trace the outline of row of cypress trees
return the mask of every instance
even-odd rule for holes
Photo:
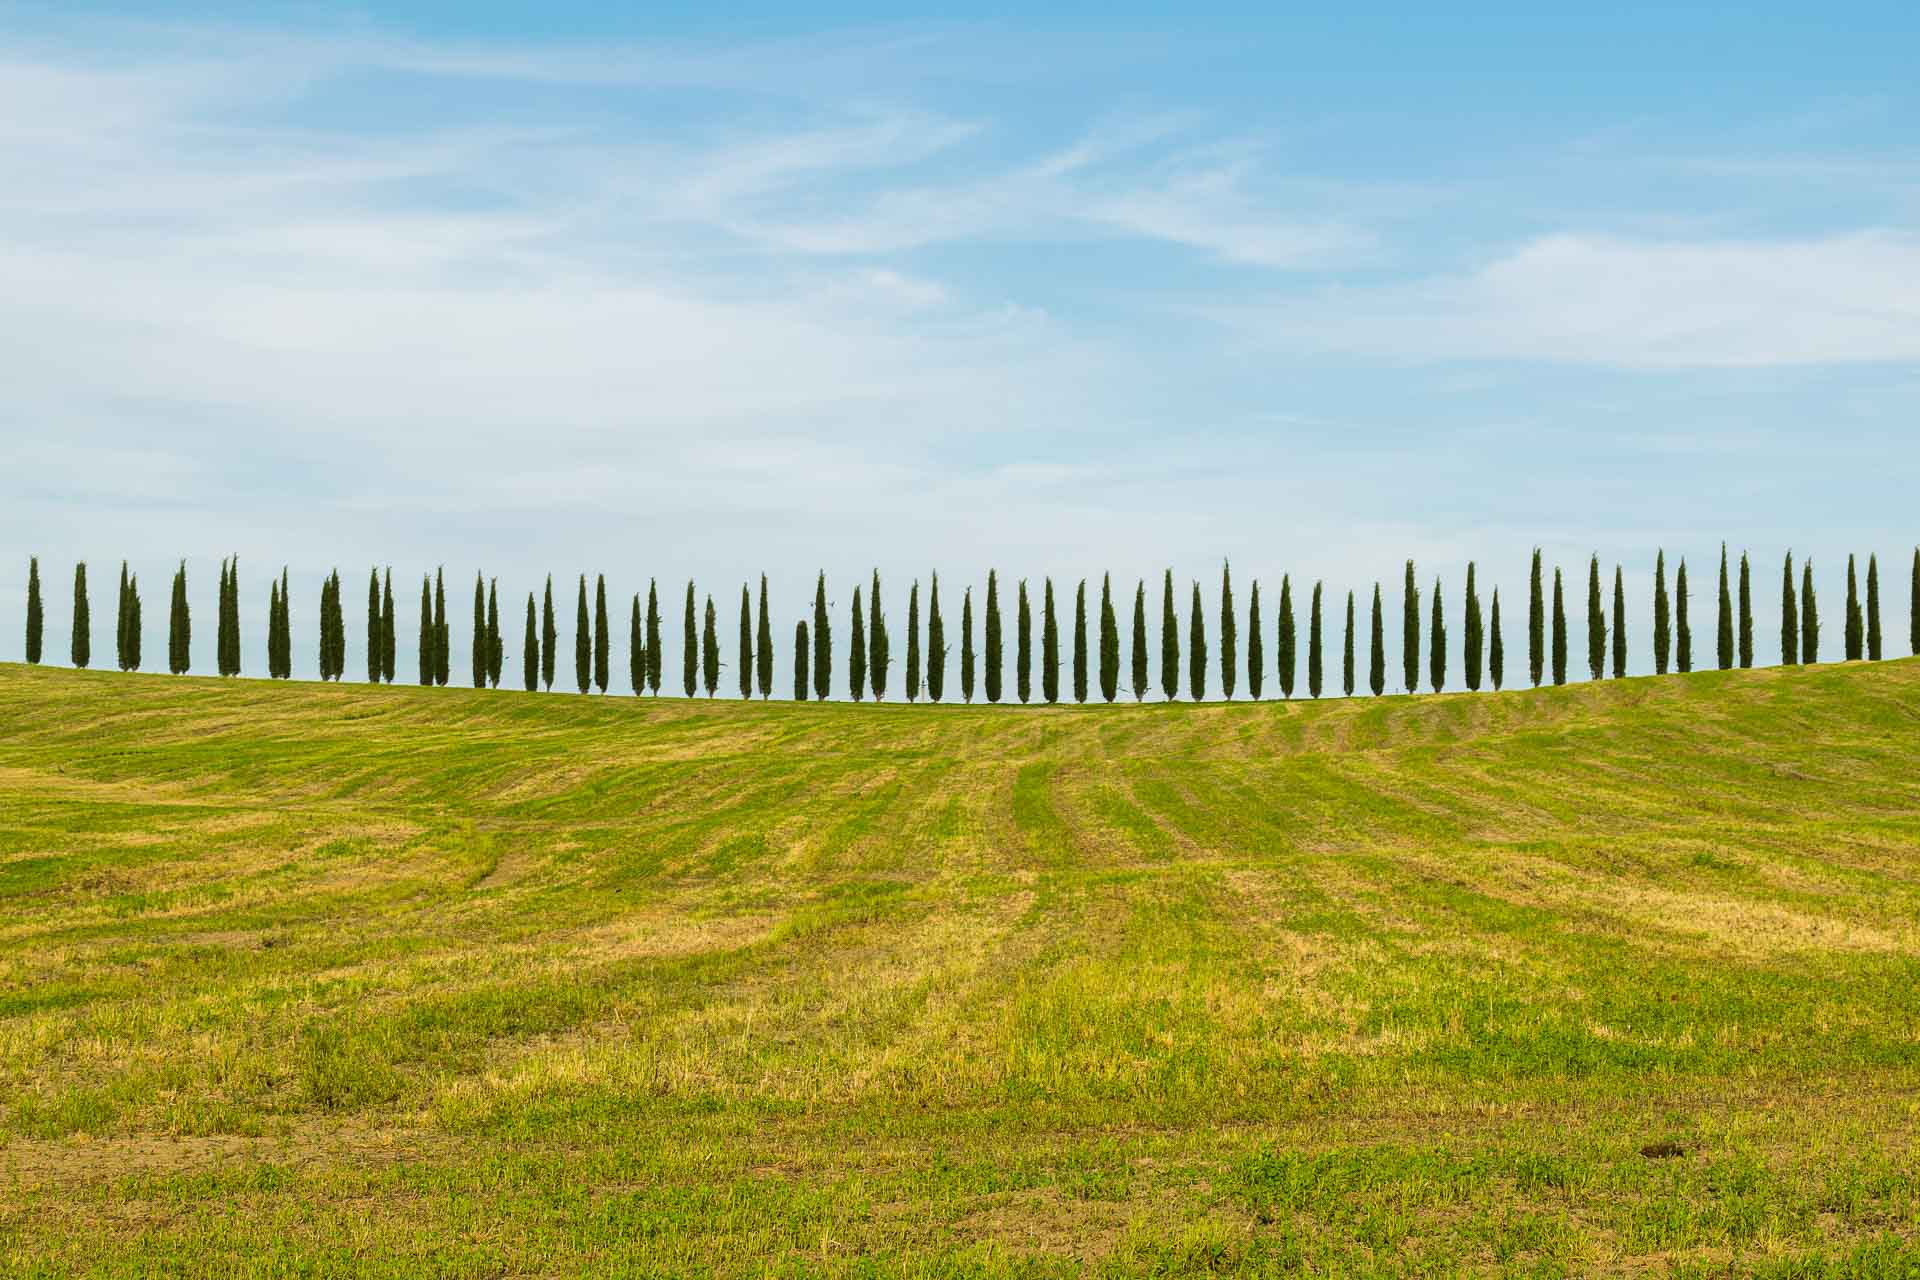
[[[1063,654],[1054,583],[1045,578],[1040,592],[1039,697],[1050,704],[1061,700],[1061,668],[1071,671],[1071,699],[1115,701],[1121,692],[1119,632],[1110,576],[1102,578],[1097,616],[1089,614],[1086,580],[1075,587],[1068,656]],[[1435,580],[1425,623],[1414,563],[1409,560],[1403,590],[1401,681],[1408,693],[1420,690],[1423,638],[1427,687],[1442,692],[1449,668],[1449,637],[1441,581]],[[1549,611],[1541,552],[1535,548],[1528,578],[1528,677],[1533,685],[1567,683],[1569,638],[1563,572],[1555,566]],[[853,594],[847,676],[852,699],[885,698],[893,658],[877,570],[864,599],[858,586]],[[1587,669],[1592,680],[1627,674],[1627,605],[1622,568],[1614,566],[1609,600],[1600,561],[1593,556],[1587,579]],[[949,653],[936,573],[930,583],[923,652],[919,582],[910,587],[905,682],[906,699],[943,699]],[[1734,568],[1723,545],[1719,565],[1715,659],[1721,670],[1754,665],[1752,566],[1743,552]],[[1670,594],[1664,550],[1655,559],[1652,639],[1656,674],[1694,669],[1687,564],[1680,560]],[[974,649],[974,609],[970,587],[962,601],[960,692],[971,703],[981,673],[987,702],[1003,700],[1004,638],[998,571],[988,572],[981,662]],[[1463,665],[1468,689],[1503,687],[1505,655],[1498,590],[1483,613],[1475,565],[1468,564],[1464,600]],[[1780,651],[1783,664],[1818,662],[1822,629],[1811,561],[1796,567],[1788,552],[1782,570]],[[605,575],[597,576],[590,615],[585,574],[579,577],[575,625],[575,675],[579,692],[609,689],[611,642]],[[740,697],[772,696],[773,646],[766,577],[761,575],[757,619],[749,586],[741,587],[736,669]],[[700,608],[691,580],[685,594],[682,687],[686,696],[716,695],[722,670],[716,608],[710,594]],[[793,697],[824,699],[831,690],[833,659],[825,575],[819,574],[811,617],[795,627]],[[1868,557],[1863,595],[1854,557],[1848,559],[1843,651],[1847,660],[1881,660],[1884,649],[1877,556]],[[451,671],[443,571],[422,581],[419,645],[419,683],[445,686]],[[631,600],[629,645],[631,689],[658,695],[661,683],[661,624],[657,588],[649,584],[644,612],[637,592]],[[499,686],[504,660],[496,582],[476,574],[471,665],[475,687]],[[558,631],[550,576],[541,608],[528,596],[522,682],[529,691],[554,684]],[[369,578],[367,624],[368,679],[392,682],[396,655],[392,578],[374,569]],[[320,673],[325,681],[344,676],[346,633],[339,573],[333,570],[321,584]],[[238,559],[221,563],[216,667],[223,676],[240,674]],[[1163,577],[1158,690],[1169,701],[1181,695],[1180,625],[1171,570]],[[1234,698],[1242,668],[1231,568],[1222,569],[1217,656],[1222,695]],[[1272,670],[1282,698],[1293,697],[1299,654],[1292,584],[1282,576]],[[1187,696],[1204,701],[1212,664],[1200,588],[1195,582],[1188,612],[1185,671]],[[123,671],[140,668],[141,604],[137,579],[122,562],[115,655]],[[275,678],[290,678],[293,664],[288,575],[270,583],[268,671]],[[1032,701],[1034,607],[1024,579],[1016,585],[1015,696]],[[1314,583],[1307,611],[1306,693],[1322,696],[1327,658],[1323,583]],[[175,574],[170,604],[169,671],[183,674],[190,666],[191,623],[184,561]],[[1251,697],[1264,697],[1267,667],[1258,581],[1249,597],[1244,669]],[[1130,692],[1139,700],[1150,690],[1144,580],[1133,599]],[[1367,688],[1378,697],[1387,687],[1381,585],[1374,583],[1367,641]],[[91,659],[86,564],[75,567],[72,662],[84,668]],[[41,661],[45,615],[37,556],[30,561],[27,610],[27,661]],[[1345,600],[1339,687],[1352,696],[1359,670],[1355,594]],[[1910,646],[1920,654],[1920,555],[1915,551]]]

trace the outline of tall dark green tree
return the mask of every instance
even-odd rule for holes
[[[502,673],[504,658],[504,650],[497,598],[497,579],[490,579],[488,586],[487,628],[488,634],[488,678],[490,687],[498,688]]]
[[[1099,685],[1103,702],[1112,703],[1119,694],[1120,656],[1117,617],[1111,594],[1110,574],[1103,574],[1099,628]]]
[[[984,622],[983,679],[985,696],[990,703],[999,703],[1002,692],[1003,648],[1001,614],[998,600],[996,571],[989,570]],[[971,630],[969,625],[967,638],[970,644]]]
[[[1866,597],[1867,657],[1872,661],[1881,661],[1883,656],[1883,638],[1882,634],[1879,577],[1877,566],[1877,554],[1871,552],[1867,574]]]
[[[1674,621],[1674,665],[1676,670],[1684,674],[1692,671],[1692,648],[1690,622],[1690,596],[1686,561],[1684,557],[1679,561],[1675,578],[1673,611]]]
[[[1179,646],[1178,625],[1170,568],[1165,573],[1163,588],[1163,614],[1161,628],[1161,641],[1160,684],[1164,699],[1171,701],[1177,697],[1179,685]]]
[[[1612,664],[1612,674],[1615,679],[1625,678],[1628,643],[1626,629],[1626,607],[1621,566],[1617,565],[1613,589]]]
[[[1556,686],[1564,685],[1567,681],[1568,647],[1568,633],[1561,571],[1557,566],[1554,571],[1552,635],[1552,679]]]
[[[578,579],[574,652],[578,693],[585,695],[592,684],[594,675],[592,622],[588,609],[588,600],[584,574],[580,574]]]
[[[1920,548],[1916,548],[1913,557],[1910,584],[1910,652],[1920,656]]]
[[[759,693],[763,701],[770,698],[773,683],[774,661],[767,579],[763,572],[760,577],[756,637],[756,674]]]
[[[1588,663],[1591,679],[1597,681],[1605,676],[1607,633],[1597,554],[1590,557],[1590,567],[1587,600],[1588,632]]]
[[[635,592],[632,598],[630,613],[629,654],[630,682],[632,693],[637,697],[645,693],[647,686],[647,657],[642,606],[639,593]]]
[[[1206,679],[1208,660],[1203,604],[1197,581],[1192,584],[1192,597],[1190,611],[1188,648],[1189,652],[1189,669],[1188,673],[1190,697],[1196,704],[1206,700]]]
[[[803,619],[796,623],[794,643],[793,680],[793,701],[804,702],[808,697],[809,669],[811,654],[807,622]]]
[[[712,597],[708,594],[704,603],[702,634],[702,682],[705,693],[711,700],[715,695],[719,684],[720,658],[716,612]]]
[[[433,619],[432,580],[431,575],[423,575],[420,609],[420,620],[418,642],[419,682],[420,686],[431,686],[434,682],[436,668],[435,649],[435,631]]]
[[[1137,703],[1144,699],[1144,695],[1150,686],[1149,661],[1144,594],[1144,578],[1137,581],[1131,632],[1130,655],[1132,687]]]
[[[650,695],[657,697],[661,684],[664,658],[660,612],[657,595],[657,581],[650,578],[647,599],[645,631],[647,688]]]
[[[1792,552],[1786,554],[1783,567],[1781,625],[1781,660],[1783,665],[1798,665],[1800,650],[1800,625],[1797,603],[1797,591]]]
[[[1847,589],[1845,608],[1843,641],[1846,661],[1862,661],[1864,654],[1864,617],[1858,589],[1855,557],[1851,553],[1848,558],[1846,583]]]
[[[749,700],[753,696],[754,668],[752,600],[750,587],[743,582],[741,593],[737,645],[738,688],[742,700]]]
[[[1232,701],[1236,688],[1238,667],[1237,637],[1236,633],[1237,621],[1234,614],[1229,563],[1223,561],[1220,613],[1220,670],[1223,699]]]
[[[37,555],[30,558],[26,619],[26,662],[37,665],[42,662],[44,633],[44,610]],[[1918,557],[1915,564],[1920,564]]]
[[[541,677],[544,688],[550,693],[556,672],[558,633],[553,597],[552,577],[550,573],[546,580],[542,609],[541,632]]]
[[[1541,551],[1537,546],[1532,552],[1530,576],[1530,592],[1528,622],[1528,650],[1529,676],[1532,687],[1541,686],[1545,669],[1546,645],[1544,583]]]
[[[1726,670],[1733,668],[1735,660],[1735,635],[1726,546],[1723,542],[1720,562],[1718,594],[1718,617],[1716,655],[1719,669]]]
[[[905,698],[911,703],[916,702],[919,696],[922,674],[918,583],[916,578],[910,585],[908,619],[908,631],[904,689]]]
[[[1664,549],[1657,551],[1653,612],[1653,636],[1655,672],[1659,675],[1668,674],[1671,649],[1671,630],[1670,607],[1667,590]]]
[[[1386,685],[1386,660],[1384,640],[1384,617],[1381,585],[1376,581],[1373,594],[1370,625],[1369,664],[1369,687],[1375,698],[1383,695]]]
[[[131,618],[129,638],[130,646],[130,670],[139,670],[142,662],[142,642],[143,636],[142,605],[137,574],[131,578],[129,587]]]
[[[1249,604],[1247,656],[1249,696],[1257,702],[1262,696],[1264,681],[1264,643],[1260,601],[1260,588],[1257,578],[1252,585]]]
[[[331,656],[331,678],[337,682],[343,677],[347,661],[343,589],[338,570],[331,571],[328,604],[323,613],[323,620],[328,632],[328,645]]]
[[[963,607],[961,623],[961,689],[964,703],[970,704],[974,696],[976,657],[973,639],[973,620],[971,602],[971,587],[963,589]]]
[[[1043,699],[1050,704],[1057,703],[1059,697],[1060,647],[1055,611],[1054,593],[1050,577],[1044,578],[1041,641],[1041,685]]]
[[[610,622],[607,606],[604,574],[596,574],[594,620],[593,655],[593,682],[599,693],[605,694],[610,684],[610,661],[611,645]]]
[[[1417,693],[1419,688],[1420,644],[1420,629],[1419,604],[1414,562],[1410,559],[1406,562],[1403,592],[1403,671],[1406,693],[1411,694]]]
[[[381,608],[381,673],[384,683],[391,684],[395,678],[397,658],[397,631],[395,601],[392,589],[391,569],[389,565],[384,575]]]
[[[1346,602],[1342,660],[1342,680],[1343,696],[1351,698],[1354,692],[1356,671],[1355,602],[1353,590],[1349,590]]]
[[[939,597],[938,576],[937,571],[931,574],[928,612],[926,688],[930,701],[937,703],[944,697],[944,678],[949,647],[946,641],[944,623]]]
[[[884,699],[890,662],[890,641],[881,600],[881,584],[876,568],[873,572],[869,602],[869,619],[867,632],[869,656],[868,667],[868,683],[876,703]]]
[[[283,659],[289,647],[290,622],[287,577],[287,569],[284,565],[280,579],[270,579],[267,649],[267,674],[270,679],[287,678],[283,671]]]
[[[683,621],[683,689],[685,697],[692,698],[696,696],[698,684],[699,640],[694,582],[690,580],[685,595]]]
[[[446,611],[443,570],[436,568],[434,598],[436,684],[444,687],[450,680],[450,631]]]
[[[169,670],[174,674],[185,674],[190,670],[191,648],[191,623],[185,563],[181,560],[174,579],[170,611],[169,640]]]
[[[1464,610],[1463,650],[1465,683],[1468,691],[1477,692],[1481,689],[1484,652],[1484,638],[1482,616],[1476,581],[1476,565],[1469,561]]]
[[[382,679],[383,646],[381,628],[381,604],[379,571],[374,567],[370,572],[366,629],[368,682],[378,684]]]
[[[1089,673],[1087,639],[1086,596],[1086,584],[1083,578],[1077,586],[1073,641],[1073,695],[1076,703],[1085,703],[1088,693]]]
[[[1031,678],[1032,658],[1032,614],[1026,580],[1020,579],[1017,589],[1016,647],[1015,677],[1017,697],[1022,704],[1030,703],[1032,692]]]
[[[491,656],[486,625],[484,583],[484,575],[477,573],[473,602],[473,627],[470,647],[471,679],[474,688],[484,688],[491,665]]]
[[[238,609],[237,557],[223,559],[216,623],[216,670],[222,676],[237,675],[239,646],[237,621]]]
[[[1440,693],[1444,690],[1447,664],[1447,634],[1444,621],[1443,598],[1440,580],[1437,576],[1432,601],[1429,634],[1429,681],[1433,692]]]
[[[539,668],[540,646],[536,621],[536,607],[533,593],[529,592],[527,600],[526,618],[523,642],[523,677],[525,692],[535,692],[539,686],[540,672]]]
[[[1752,668],[1754,661],[1754,632],[1750,567],[1748,554],[1744,550],[1740,559],[1738,578],[1738,624],[1737,643],[1738,663],[1741,668]]]
[[[1297,665],[1297,645],[1295,616],[1290,587],[1290,575],[1284,575],[1279,599],[1275,656],[1275,675],[1283,699],[1291,699],[1294,688]]]
[[[831,643],[828,607],[824,587],[824,574],[822,570],[817,581],[811,637],[813,661],[812,674],[814,695],[817,700],[826,700],[830,692],[831,676]]]
[[[1308,661],[1308,687],[1311,698],[1320,698],[1323,685],[1323,638],[1322,583],[1316,582],[1311,596],[1309,630]]]
[[[127,561],[123,559],[117,590],[115,653],[116,667],[123,672],[129,670],[129,629],[130,619],[129,573]]]
[[[1488,645],[1488,673],[1492,689],[1497,692],[1502,688],[1504,676],[1504,645],[1502,636],[1499,592],[1497,586],[1492,593],[1490,615],[1490,633]]]
[[[865,622],[862,609],[861,587],[856,586],[852,598],[850,643],[849,650],[849,676],[850,696],[856,702],[862,701],[865,695],[867,671],[868,652],[865,635]]]
[[[1820,628],[1817,601],[1814,588],[1813,563],[1810,556],[1803,564],[1800,598],[1801,648],[1802,661],[1807,664],[1818,664]]]

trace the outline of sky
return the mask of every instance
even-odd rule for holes
[[[19,4],[0,4],[0,661],[21,657],[27,557],[38,554],[49,585],[47,651],[65,655],[72,563],[90,562],[98,656],[122,558],[144,583],[147,667],[163,666],[167,580],[186,560],[206,669],[219,557],[240,555],[250,668],[262,665],[268,572],[288,567],[300,674],[315,670],[319,582],[335,566],[349,585],[349,672],[362,668],[356,612],[369,565],[392,566],[405,616],[422,573],[446,566],[460,662],[468,585],[484,571],[513,603],[554,575],[566,632],[576,576],[606,574],[616,617],[651,578],[676,602],[690,577],[718,600],[726,635],[741,583],[767,573],[783,640],[826,571],[841,635],[853,586],[879,570],[900,639],[907,583],[940,572],[950,615],[991,566],[1006,580],[1176,581],[1214,595],[1224,561],[1240,586],[1324,580],[1334,601],[1384,581],[1392,618],[1405,559],[1458,619],[1466,563],[1515,601],[1534,545],[1581,582],[1589,555],[1626,573],[1634,669],[1645,669],[1654,554],[1690,561],[1699,633],[1721,542],[1753,553],[1766,660],[1781,555],[1814,556],[1834,650],[1848,554],[1881,556],[1891,651],[1903,653],[1920,450],[1920,97],[1910,63],[1920,24],[1913,5],[1557,6],[1374,4],[1302,16],[1277,7],[1022,6],[904,19],[898,6],[758,4],[679,10],[578,3]]]

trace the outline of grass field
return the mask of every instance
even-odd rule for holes
[[[185,679],[0,666],[0,1270],[12,1274],[371,1275],[1420,1274],[1916,1275],[1920,1255],[1920,661],[1633,680],[1536,692],[1331,703],[1040,709],[710,703]]]

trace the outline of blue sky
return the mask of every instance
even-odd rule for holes
[[[764,568],[783,614],[798,616],[816,569],[850,587],[876,564],[893,584],[938,568],[951,589],[985,575],[1152,577],[1302,579],[1365,590],[1411,556],[1456,593],[1466,565],[1518,592],[1531,545],[1575,571],[1591,552],[1624,565],[1640,616],[1656,546],[1701,566],[1725,539],[1754,551],[1767,609],[1782,552],[1813,553],[1834,606],[1849,551],[1889,560],[1889,614],[1905,609],[1920,403],[1920,157],[1911,6],[1615,6],[1586,13],[1381,4],[1321,18],[1259,9],[1057,8],[903,20],[894,8],[739,6],[678,14],[584,5],[0,5],[0,423],[11,464],[0,476],[0,592],[17,601],[29,552],[61,583],[79,557],[102,579],[132,556],[157,630],[167,568],[184,555],[208,604],[218,556],[234,550],[260,569],[287,563],[308,611],[327,568],[496,573],[512,599],[550,573],[607,572],[614,595],[694,576],[724,603]]]

